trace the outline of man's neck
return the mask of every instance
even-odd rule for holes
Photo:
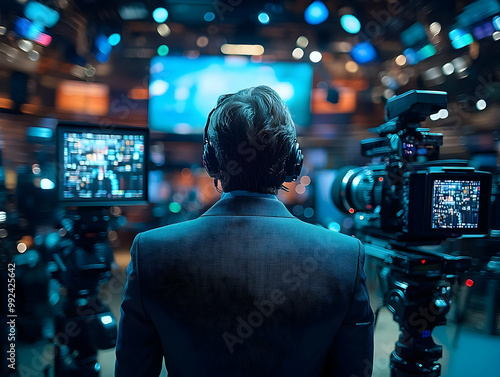
[[[259,197],[271,199],[277,199],[276,195],[272,194],[260,193],[256,192],[252,192],[244,190],[232,190],[234,191],[227,192],[223,192],[221,198],[222,199],[230,198],[235,197]]]

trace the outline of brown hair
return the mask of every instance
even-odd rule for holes
[[[275,91],[267,86],[259,86],[241,90],[234,94],[220,97],[216,108],[211,116],[208,133],[208,137],[215,150],[220,169],[218,177],[221,181],[223,190],[227,192],[235,190],[245,190],[256,192],[276,194],[285,179],[285,163],[296,137],[295,127],[287,106]]]

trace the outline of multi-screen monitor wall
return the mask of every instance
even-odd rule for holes
[[[311,95],[313,70],[311,65],[307,63],[291,62],[255,63],[244,57],[202,56],[192,60],[186,57],[162,57],[158,56],[151,59],[149,93],[149,125],[152,130],[169,133],[188,134],[201,134],[210,110],[215,106],[219,95],[233,93],[245,88],[261,85],[267,85],[274,89],[286,103],[296,124],[302,126],[308,126],[311,121]]]

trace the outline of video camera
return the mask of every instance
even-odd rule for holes
[[[447,92],[415,90],[388,99],[385,108],[386,123],[370,131],[378,133],[379,137],[361,140],[361,151],[364,156],[372,157],[372,164],[362,167],[346,167],[340,170],[333,183],[331,193],[334,204],[344,213],[357,214],[355,218],[357,227],[364,232],[382,235],[401,241],[437,242],[448,237],[457,237],[470,234],[488,234],[489,206],[492,179],[490,173],[477,171],[464,160],[439,160],[439,150],[443,143],[443,134],[431,133],[428,128],[420,128],[420,123],[428,116],[445,110],[447,103]]]
[[[111,310],[100,300],[99,293],[101,285],[109,279],[114,258],[108,239],[108,232],[124,218],[117,206],[146,204],[148,196],[148,168],[149,130],[145,128],[118,126],[101,126],[70,122],[57,125],[57,182],[58,204],[65,209],[65,216],[61,220],[61,230],[46,237],[45,247],[53,259],[49,267],[52,277],[62,285],[65,293],[58,305],[56,320],[56,334],[64,334],[69,322],[77,325],[80,330],[77,336],[61,336],[54,339],[57,350],[55,361],[55,377],[80,376],[98,376],[100,367],[97,361],[97,350],[111,348],[116,345],[117,325]]]
[[[384,267],[379,271],[380,285],[384,304],[391,312],[400,329],[401,333],[390,358],[391,377],[421,376],[436,377],[442,372],[438,361],[442,354],[442,347],[434,343],[431,331],[437,326],[446,324],[446,318],[451,302],[451,286],[471,267],[471,259],[463,256],[454,256],[421,247],[438,244],[446,238],[467,235],[486,235],[489,230],[489,209],[492,180],[491,173],[474,170],[465,160],[439,160],[439,151],[443,143],[443,135],[419,126],[429,115],[446,112],[447,96],[446,92],[413,90],[389,99],[385,107],[385,123],[370,131],[378,133],[378,137],[361,140],[361,154],[372,158],[372,164],[362,167],[345,167],[339,171],[331,187],[332,202],[343,212],[354,215],[356,234],[364,242],[367,255],[383,261]],[[434,313],[433,317],[423,318],[418,314],[430,310]],[[378,318],[379,307],[376,312]]]

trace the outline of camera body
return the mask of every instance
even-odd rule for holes
[[[434,327],[446,324],[446,315],[450,309],[452,284],[471,267],[471,258],[453,255],[423,246],[437,244],[445,238],[466,235],[486,235],[489,231],[489,209],[491,194],[492,177],[490,173],[475,170],[464,160],[439,160],[439,150],[443,143],[443,135],[420,127],[420,122],[430,115],[443,111],[446,106],[446,93],[416,90],[392,97],[385,106],[386,123],[372,130],[380,137],[361,140],[361,151],[364,156],[372,157],[372,164],[362,167],[345,167],[339,170],[332,185],[331,194],[334,204],[343,212],[353,214],[357,235],[364,241],[366,254],[383,261],[384,267],[379,271],[380,286],[384,304],[391,312],[400,329],[400,336],[390,357],[391,376],[440,376],[441,366],[437,361],[442,357],[442,346],[435,344],[432,335]],[[415,315],[423,308],[434,308],[433,321],[423,321],[423,327]]]
[[[113,314],[100,296],[102,284],[111,278],[114,261],[113,253],[109,243],[109,233],[114,226],[124,225],[122,211],[118,206],[147,204],[149,133],[148,128],[111,125],[102,126],[83,123],[62,122],[58,124],[56,135],[56,150],[58,173],[57,197],[59,206],[65,208],[65,216],[61,221],[62,229],[46,238],[46,246],[53,259],[51,266],[52,277],[62,285],[64,296],[60,301],[55,329],[57,334],[64,334],[69,322],[82,330],[67,341],[62,337],[56,337],[55,375],[59,377],[74,376],[99,376],[100,366],[97,359],[97,350],[115,347],[117,335],[117,324]]]
[[[437,241],[450,237],[457,237],[468,234],[488,234],[489,206],[491,191],[491,173],[476,171],[464,160],[439,160],[439,150],[443,143],[443,134],[431,133],[428,128],[420,128],[420,123],[429,115],[436,113],[446,107],[446,92],[412,90],[401,95],[393,97],[387,102],[385,110],[387,122],[371,131],[379,133],[379,137],[361,140],[361,154],[372,158],[372,164],[364,167],[346,167],[339,170],[331,189],[333,203],[343,212],[355,215],[355,222],[358,228],[365,232],[402,241]]]

